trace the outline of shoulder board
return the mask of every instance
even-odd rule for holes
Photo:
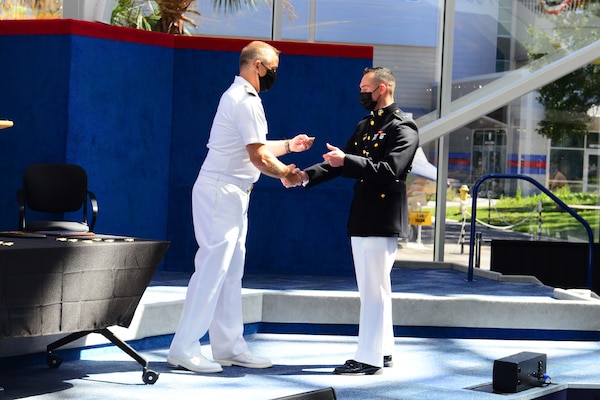
[[[244,85],[246,92],[254,96],[257,96],[256,91],[252,87],[248,85]]]
[[[402,121],[412,121],[413,119],[411,115],[411,114],[406,113],[399,109],[398,109],[394,111],[394,117]]]

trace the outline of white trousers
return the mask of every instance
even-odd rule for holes
[[[357,283],[361,302],[358,347],[354,357],[356,361],[379,367],[383,367],[383,355],[393,355],[394,342],[393,323],[392,319],[391,280],[390,276],[396,257],[397,245],[397,237],[351,237],[351,243]]]
[[[218,359],[229,358],[247,351],[247,345],[243,337],[242,297],[241,293],[246,249],[245,245],[247,232],[247,216],[250,193],[234,184],[206,177],[200,174],[194,185],[192,192],[192,211],[195,235],[199,248],[195,256],[195,271],[190,280],[180,321],[170,348],[170,353],[190,357],[201,355],[200,340],[208,330],[213,358]]]

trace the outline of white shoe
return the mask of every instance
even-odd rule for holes
[[[201,373],[215,373],[222,372],[222,368],[220,364],[209,360],[202,356],[196,356],[192,357],[184,356],[180,357],[173,355],[169,354],[167,357],[167,362],[172,365],[176,367],[182,367],[190,371]]]
[[[218,363],[223,366],[240,366],[250,368],[268,368],[272,367],[272,363],[269,359],[261,357],[255,356],[251,353],[247,351],[247,352],[241,354],[227,359],[222,359],[214,360]]]

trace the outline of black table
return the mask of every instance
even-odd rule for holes
[[[103,235],[83,236],[49,236],[42,238],[9,237],[0,232],[0,338],[39,336],[66,333],[66,337],[47,346],[47,362],[50,367],[57,368],[63,360],[51,351],[90,333],[100,333],[140,363],[144,368],[142,377],[145,383],[153,384],[159,375],[148,368],[148,362],[127,344],[109,331],[108,327],[115,325],[129,327],[142,295],[152,278],[170,243],[162,241]]]

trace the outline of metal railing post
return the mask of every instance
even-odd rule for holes
[[[481,251],[482,237],[482,232],[475,232],[475,268],[480,268]]]

